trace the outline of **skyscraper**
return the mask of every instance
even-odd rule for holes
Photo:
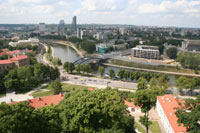
[[[64,20],[60,20],[58,27],[58,30],[59,34],[64,35]]]
[[[77,20],[75,15],[72,20],[72,31],[75,32],[77,31]]]

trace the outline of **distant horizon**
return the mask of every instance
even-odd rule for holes
[[[149,25],[142,25],[128,24],[110,24],[96,23],[79,23],[76,25],[114,25],[125,26],[129,26],[144,27],[152,27],[167,28],[181,28],[185,29],[183,28],[188,29],[200,29],[200,27],[185,27],[171,26],[163,26]],[[39,23],[45,23],[47,25],[57,25],[60,23],[50,23],[41,22],[37,23],[0,23],[0,25],[39,25]],[[65,23],[65,25],[69,25],[72,23]]]

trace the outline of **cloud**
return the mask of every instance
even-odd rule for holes
[[[71,23],[71,19],[73,15],[77,15],[79,23],[107,23],[111,24],[115,23],[128,24],[147,25],[170,26],[182,26],[199,27],[200,19],[200,0],[0,0],[0,23],[37,23],[41,22],[56,23],[61,19],[65,19],[65,22]]]

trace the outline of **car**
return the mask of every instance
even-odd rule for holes
[[[92,81],[92,79],[88,79],[88,81]]]
[[[78,79],[78,77],[74,77],[74,79]]]

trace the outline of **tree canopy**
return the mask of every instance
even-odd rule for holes
[[[84,90],[80,91],[80,90],[73,93],[68,93],[60,104],[61,111],[62,109],[61,115],[60,113],[63,122],[62,124],[63,132],[101,132],[106,130],[109,131],[119,130],[122,132],[127,133],[134,132],[134,121],[133,117],[129,116],[127,112],[126,107],[123,102],[123,101],[120,97],[119,93],[115,90],[110,89],[107,89],[103,90],[98,90],[92,91]]]

